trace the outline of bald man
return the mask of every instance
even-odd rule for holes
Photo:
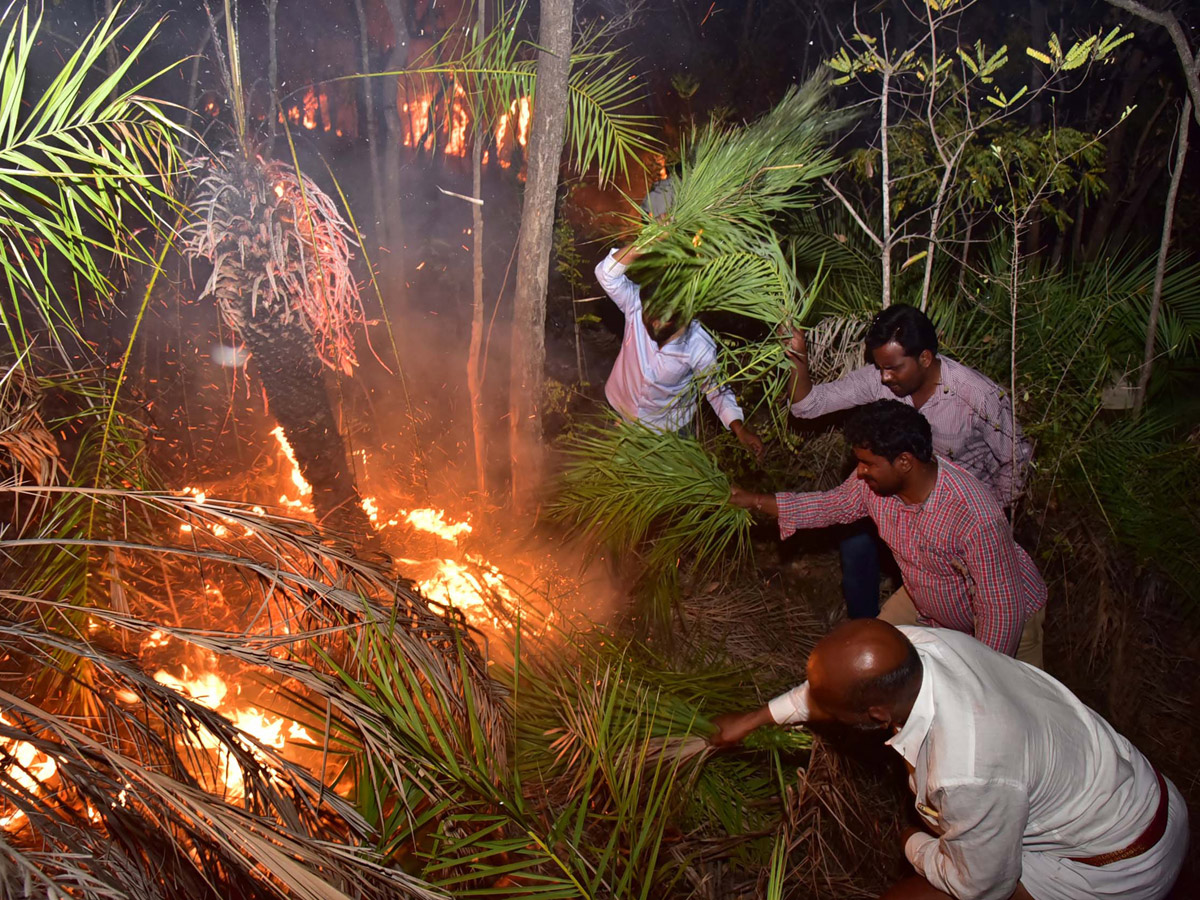
[[[847,622],[820,641],[808,660],[808,681],[755,711],[718,716],[715,746],[732,746],[761,725],[834,722],[860,730],[881,730],[889,735],[887,742],[906,761],[923,829],[905,829],[902,849],[917,873],[884,893],[883,900],[1010,900],[1089,900],[1100,897],[1156,900],[1167,895],[1182,865],[1188,845],[1188,813],[1179,792],[1130,743],[1051,676],[996,652],[963,633],[863,619]]]

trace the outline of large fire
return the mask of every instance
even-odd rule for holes
[[[455,80],[448,104],[432,90],[420,90],[412,86],[398,98],[403,134],[402,144],[406,147],[419,147],[427,151],[433,151],[440,135],[444,135],[441,152],[446,156],[464,158],[469,148],[468,132],[470,121],[466,92],[462,84]],[[516,155],[527,148],[532,110],[529,96],[514,100],[508,111],[500,116],[493,130],[495,157],[502,168],[510,168]],[[491,151],[485,155],[485,162],[491,159]]]
[[[494,634],[511,629],[513,618],[524,611],[523,597],[498,566],[464,544],[475,532],[468,517],[458,518],[446,509],[387,502],[369,494],[361,500],[364,511],[385,543],[392,533],[409,555],[395,562],[430,602],[459,612],[472,626]],[[140,650],[158,682],[194,702],[220,713],[241,731],[292,760],[311,752],[316,742],[301,724],[262,710],[262,702],[241,694],[242,678],[218,671],[216,659],[207,654],[197,654],[163,631],[155,631],[143,637]],[[305,478],[281,426],[269,432],[276,442],[275,502],[291,516],[313,517],[312,487]],[[242,768],[217,736],[202,728],[186,740],[189,750],[208,755],[212,765],[197,774],[215,791],[234,801],[246,796]],[[257,529],[245,523],[245,506],[236,520],[211,499],[209,490],[192,486],[182,492],[191,502],[205,506],[206,515],[188,518],[178,527],[187,534],[201,529],[218,538],[231,541],[254,537]],[[0,760],[16,760],[21,771],[12,776],[32,791],[55,774],[55,764],[29,744],[9,741]],[[205,578],[204,588],[210,611],[228,609],[218,578]],[[0,817],[0,828],[20,827],[19,812]],[[269,760],[248,740],[243,748],[269,769]],[[117,698],[129,706],[142,702],[134,693],[124,692]],[[268,515],[264,506],[250,506],[249,511],[260,518]]]

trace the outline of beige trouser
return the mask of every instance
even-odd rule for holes
[[[1043,627],[1045,615],[1045,607],[1036,612],[1025,624],[1015,658],[1043,670]],[[877,617],[893,625],[916,625],[918,621],[918,613],[906,589],[902,586],[886,600]]]

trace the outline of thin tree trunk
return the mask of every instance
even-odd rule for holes
[[[572,0],[542,0],[539,43],[527,179],[519,241],[512,337],[510,388],[510,447],[513,499],[516,510],[531,509],[542,469],[541,416],[545,351],[544,342],[546,297],[557,184],[564,141],[572,32]]]
[[[1144,355],[1134,400],[1134,414],[1139,415],[1143,406],[1152,371],[1156,350],[1158,320],[1160,315],[1162,292],[1170,245],[1174,214],[1188,147],[1188,134],[1191,122],[1192,104],[1190,95],[1184,102],[1178,130],[1174,168],[1166,201],[1160,245],[1157,262],[1144,350]]]
[[[1016,407],[1017,385],[1018,311],[1020,253],[1023,216],[1013,221],[1012,240],[1013,244],[1010,262],[1010,386],[1009,397],[1011,421],[1015,424],[1018,420]],[[1017,460],[1017,429],[1013,427],[1010,439],[1010,465],[1015,473]],[[1015,494],[1008,499],[1014,506],[1017,498]]]
[[[269,148],[273,147],[277,130],[277,110],[278,72],[276,18],[278,0],[264,0],[268,15],[268,46],[269,58],[268,77],[269,93],[267,113]]]
[[[473,301],[467,370],[475,460],[477,498],[482,507],[487,495],[486,459],[487,449],[482,393],[482,348],[484,325],[484,310],[483,279],[484,271],[483,250],[482,155],[487,138],[487,123],[474,121],[474,138],[472,150],[472,195],[476,201],[472,206]],[[486,6],[483,0],[476,0],[476,45],[483,40],[485,33]],[[483,110],[478,110],[475,115],[481,115]]]
[[[400,206],[401,183],[400,176],[401,165],[402,125],[399,113],[399,77],[387,75],[384,79],[384,118],[387,128],[387,137],[383,164],[386,171],[384,241],[389,251],[390,288],[397,291],[403,283],[402,277],[404,252],[402,216]],[[402,0],[383,0],[394,29],[394,43],[385,64],[386,71],[398,71],[406,65],[409,38]]]
[[[893,239],[891,218],[889,129],[890,70],[884,69],[882,73],[882,87],[880,103],[881,113],[881,132],[882,225],[881,232],[882,243],[881,256],[882,305],[885,309],[891,305],[892,281],[892,267],[891,262]]]
[[[965,294],[965,280],[969,265],[969,258],[974,222],[973,218],[968,214],[966,218],[966,230],[964,238],[962,253],[960,261],[957,284],[958,296],[961,299]]]
[[[374,79],[369,78],[361,79],[363,94],[364,112],[372,178],[372,182],[377,188],[372,194],[374,219],[377,236],[382,237],[384,213],[382,192],[378,189],[384,182],[376,119]],[[365,75],[370,73],[369,37],[368,26],[363,0],[355,0],[355,6],[359,28],[361,73]]]

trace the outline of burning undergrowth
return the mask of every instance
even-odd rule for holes
[[[399,580],[353,559],[305,525],[249,506],[202,497],[64,489],[49,520],[2,544],[11,561],[24,563],[20,587],[4,591],[0,634],[4,655],[0,733],[0,821],[7,858],[32,879],[75,886],[91,897],[104,886],[139,897],[207,895],[214,878],[247,894],[323,895],[313,885],[334,885],[354,896],[420,895],[424,892],[401,870],[384,869],[354,849],[370,843],[375,831],[356,809],[350,750],[328,745],[329,716],[335,713],[358,737],[380,726],[341,686],[342,676],[357,675],[352,646],[364,627],[379,631],[420,672],[409,688],[469,700],[472,722],[487,738],[497,759],[504,759],[502,715],[495,686],[461,620],[434,611]],[[121,523],[118,533],[87,537],[102,522]],[[442,714],[466,716],[465,706],[447,703]],[[38,493],[42,489],[9,487],[7,492]]]
[[[441,891],[554,897],[629,896],[725,870],[730,884],[753,881],[782,810],[776,793],[787,764],[807,743],[792,736],[754,761],[714,758],[704,738],[712,713],[756,700],[753,674],[707,657],[701,673],[576,615],[596,588],[542,545],[508,537],[447,502],[438,506],[386,478],[388,459],[358,451],[364,510],[391,565],[365,560],[316,527],[309,489],[281,432],[263,429],[258,460],[237,475],[164,494],[13,485],[0,491],[43,498],[40,516],[0,543],[20,576],[0,598],[4,717],[0,731],[0,860],[44,884],[74,884],[80,896],[431,896]]]

